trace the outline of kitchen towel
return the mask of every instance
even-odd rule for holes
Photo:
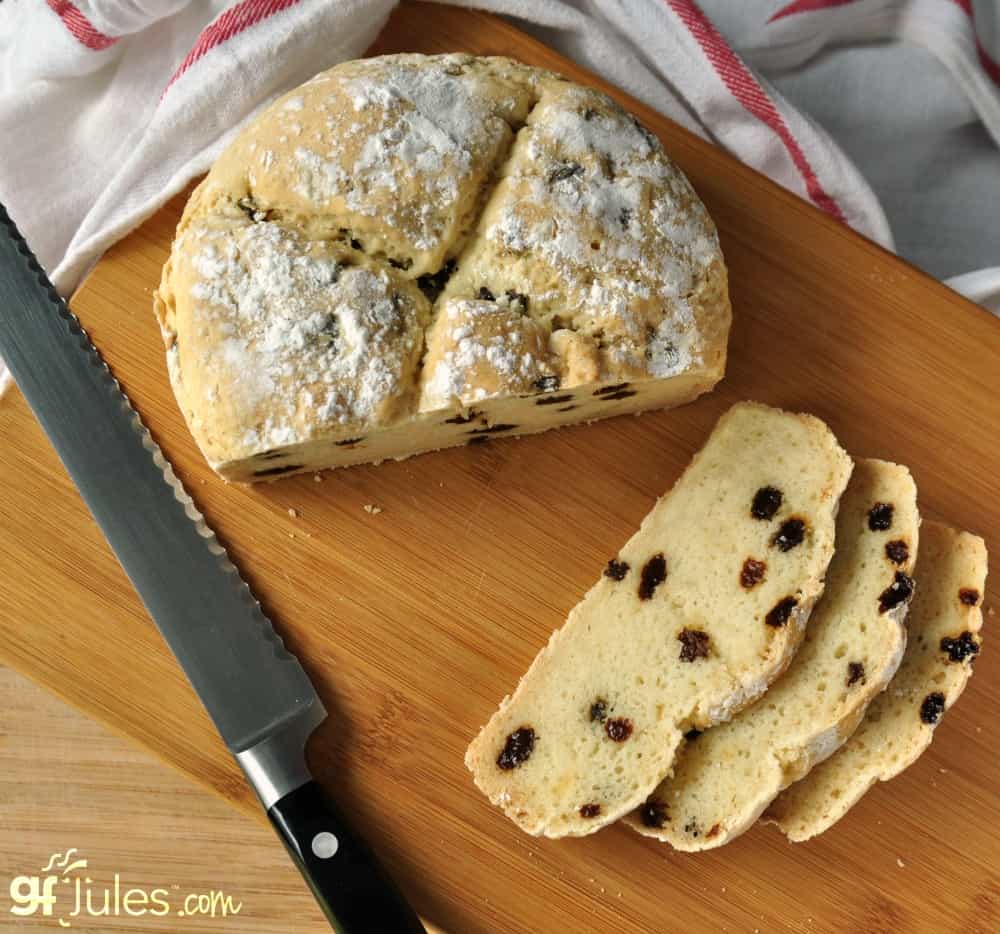
[[[876,241],[912,260],[995,311],[1000,300],[1000,25],[1000,0],[743,0],[454,0],[511,17],[518,25]],[[63,294],[69,294],[100,254],[208,167],[240,125],[277,95],[339,61],[359,56],[374,39],[395,3],[389,0],[8,0],[0,5],[0,133],[6,142],[0,168],[0,195]]]

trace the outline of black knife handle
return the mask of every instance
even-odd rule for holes
[[[282,797],[268,811],[268,815],[335,931],[341,934],[425,934],[424,927],[362,838],[356,834],[319,784],[311,780]]]

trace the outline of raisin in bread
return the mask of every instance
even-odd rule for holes
[[[666,156],[658,140],[604,94],[502,58],[399,55],[340,64],[275,102],[238,134],[187,203],[155,300],[175,396],[207,461],[226,479],[252,481],[302,471],[378,460],[689,401],[714,386],[724,372],[730,316],[726,272],[714,225],[687,180]]]
[[[877,782],[890,780],[914,762],[929,745],[942,715],[959,697],[972,673],[971,665],[980,648],[981,606],[988,561],[983,539],[927,520],[921,528],[920,552],[915,573],[917,588],[907,617],[908,643],[900,668],[885,692],[873,701],[859,727],[842,748],[803,779],[783,792],[766,812],[765,819],[776,824],[793,841],[804,841],[831,827]]]
[[[698,851],[723,845],[747,830],[780,792],[834,752],[855,729],[870,701],[882,691],[899,666],[906,642],[903,620],[913,588],[910,576],[916,555],[919,522],[915,486],[907,468],[877,460],[858,460],[840,504],[836,525],[836,551],[828,569],[824,594],[811,615],[804,641],[789,667],[761,699],[730,721],[688,741],[678,756],[673,773],[626,822],[641,833],[666,841],[679,850]],[[763,562],[746,563],[741,581],[746,588],[760,586],[768,572]]]
[[[670,492],[658,502],[601,577],[537,657],[512,696],[506,699],[466,752],[466,762],[481,790],[526,832],[554,837],[587,834],[637,808],[670,770],[685,732],[722,722],[759,696],[787,665],[798,646],[811,607],[820,594],[834,544],[834,516],[852,464],[822,421],[744,402],[730,409]],[[742,580],[749,560],[767,563],[765,577],[749,590]]]

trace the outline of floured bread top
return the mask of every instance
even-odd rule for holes
[[[350,436],[442,409],[462,410],[473,401],[597,383],[658,379],[721,366],[729,320],[725,272],[714,226],[686,179],[664,154],[659,141],[605,95],[502,58],[402,55],[343,63],[276,101],[239,134],[192,196],[182,218],[156,300],[173,384],[195,437],[211,463],[248,457],[279,446]]]

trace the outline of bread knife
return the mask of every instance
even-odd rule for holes
[[[327,714],[302,665],[287,649],[80,324],[56,292],[4,207],[0,204],[0,353],[161,633],[181,665],[335,931],[345,934],[425,931],[420,922],[368,846],[310,774],[304,753],[308,738]]]

